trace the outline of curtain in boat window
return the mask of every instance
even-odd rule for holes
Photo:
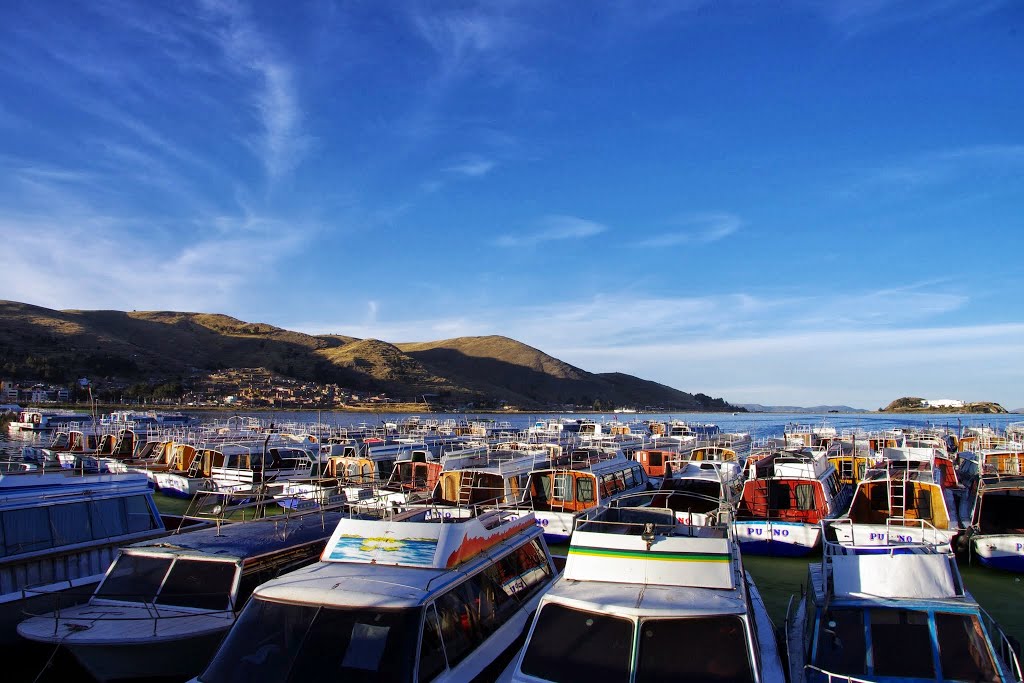
[[[85,502],[56,505],[50,508],[50,520],[55,546],[70,545],[93,540],[90,521],[90,516]]]
[[[813,510],[815,506],[814,499],[814,486],[811,484],[798,484],[795,488],[796,492],[797,508],[800,510]]]
[[[3,513],[3,531],[6,554],[11,555],[43,550],[52,547],[52,540],[49,521],[49,509],[44,507],[9,510]]]
[[[576,479],[577,495],[577,500],[582,503],[591,503],[595,502],[594,491],[594,478],[586,476],[582,476]]]

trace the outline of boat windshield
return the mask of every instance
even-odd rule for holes
[[[285,604],[255,598],[250,600],[209,666],[199,679],[205,683],[273,683],[293,681],[344,680],[348,683],[411,681],[421,618],[421,608],[397,610],[341,609],[307,605]]]
[[[743,620],[733,614],[712,616],[665,619],[650,619],[641,621],[635,683],[656,683],[679,680],[746,683],[754,681]],[[685,642],[688,651],[706,654],[702,657],[679,657],[679,646]]]
[[[96,594],[98,598],[213,610],[225,610],[231,608],[230,598],[233,590],[237,566],[233,561],[213,561],[166,557],[158,557],[122,553],[116,560]]]
[[[591,683],[595,680],[627,682],[634,668],[636,683],[650,683],[679,680],[746,683],[754,681],[745,627],[740,617],[732,615],[718,615],[678,618],[640,620],[635,665],[633,660],[634,622],[627,618],[575,609],[551,602],[543,607],[522,660],[521,669],[525,674],[556,683]],[[708,653],[706,657],[681,658],[678,651],[681,643],[694,652]]]

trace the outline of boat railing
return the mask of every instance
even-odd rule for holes
[[[574,519],[574,530],[592,524],[589,530],[642,535],[647,524],[654,523],[653,532],[665,526],[670,535],[683,536],[706,536],[709,528],[719,528],[724,536],[732,537],[732,526],[729,522],[734,516],[733,505],[714,497],[686,491],[654,490],[623,495],[608,502],[582,512]],[[692,513],[673,505],[676,500],[684,502],[679,505],[699,500],[712,506],[712,510],[704,515],[705,524],[694,524],[681,521],[679,515],[684,514],[688,520],[692,520]],[[660,525],[655,518],[665,518]]]
[[[991,638],[996,653],[1010,671],[1016,681],[1023,681],[1024,677],[1018,656],[1020,644],[1009,636],[984,609],[979,608],[983,622]]]
[[[873,683],[868,679],[860,678],[848,675],[832,673],[811,664],[804,665],[805,679],[810,681],[826,683]]]
[[[157,636],[160,624],[176,619],[194,619],[197,615],[208,616],[222,616],[233,621],[235,616],[235,596],[227,596],[228,607],[221,609],[198,608],[185,605],[160,604],[156,598],[140,594],[123,594],[105,595],[99,599],[122,605],[136,606],[145,609],[145,615],[127,615],[123,612],[113,611],[90,610],[89,615],[67,616],[67,610],[88,605],[98,606],[90,600],[96,597],[94,591],[63,590],[56,592],[51,589],[45,590],[24,588],[22,592],[24,600],[46,596],[53,597],[53,609],[47,612],[21,610],[24,618],[53,618],[54,636],[58,636],[61,620],[66,619],[71,622],[68,627],[71,632],[89,628],[96,622],[142,623],[147,622],[152,624],[152,635]],[[184,601],[224,596],[224,591],[210,592],[175,593],[174,598]],[[76,628],[76,622],[85,622],[80,627]]]

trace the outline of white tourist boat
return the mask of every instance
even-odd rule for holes
[[[741,492],[734,525],[737,538],[745,553],[778,556],[805,556],[820,546],[821,521],[844,514],[851,500],[852,488],[841,484],[837,470],[824,454],[808,449],[780,451],[753,457],[747,461],[747,476]]]
[[[622,456],[604,459],[594,454],[591,459],[570,461],[564,465],[539,469],[530,473],[519,508],[524,513],[532,513],[543,530],[548,543],[565,543],[573,532],[575,519],[585,511],[624,495],[649,490],[650,486],[647,475],[639,464]]]
[[[504,683],[565,683],[583,681],[649,682],[654,681],[743,681],[779,683],[786,681],[770,617],[749,575],[744,571],[739,550],[728,524],[692,526],[679,522],[671,506],[657,507],[661,493],[649,493],[625,497],[584,514],[578,521],[571,540],[564,573],[545,594],[522,653],[498,679]]]
[[[341,514],[336,512],[231,523],[135,544],[122,548],[89,602],[25,620],[18,625],[18,634],[30,640],[65,647],[96,680],[103,681],[164,677],[186,679],[200,673],[256,586],[278,575],[317,561]]]
[[[791,601],[785,627],[790,683],[924,681],[1020,681],[1022,672],[1009,639],[966,590],[948,543],[906,542],[894,534],[881,543],[872,538],[873,531],[859,533],[854,530],[847,535],[866,542],[841,544],[826,541],[821,562],[810,565],[806,589],[796,605]],[[826,537],[839,536],[826,529]]]
[[[849,510],[839,518],[849,520],[847,524],[833,525],[839,542],[852,543],[855,539],[848,535],[855,526],[860,536],[856,539],[857,543],[874,541],[884,545],[893,534],[910,543],[950,543],[964,528],[952,490],[943,484],[956,475],[950,467],[935,468],[935,449],[885,448],[884,468],[869,469],[856,487]]]
[[[556,571],[532,516],[518,517],[500,509],[477,514],[467,508],[465,517],[446,517],[426,509],[405,512],[384,520],[346,519],[340,521],[322,556],[322,561],[259,586],[206,670],[197,679],[206,683],[332,680],[462,683],[473,680],[492,680],[516,652],[519,638]]]
[[[14,642],[16,625],[26,611],[39,613],[53,609],[53,605],[84,601],[102,578],[120,546],[166,533],[145,476],[138,474],[83,474],[80,470],[49,471],[36,470],[0,474],[0,598],[0,645]]]

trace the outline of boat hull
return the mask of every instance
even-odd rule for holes
[[[94,645],[69,642],[64,645],[82,666],[98,681],[111,681],[133,679],[145,677],[175,678],[185,680],[199,675],[212,658],[228,627],[224,629],[183,639],[165,640],[154,640],[144,643],[119,644],[115,643]]]
[[[801,557],[809,554],[821,545],[821,528],[817,525],[813,525],[796,522],[764,521],[746,520],[733,523],[734,531],[742,552],[746,554],[791,557]]]
[[[1024,535],[1016,534],[1008,534],[1004,535],[993,535],[977,536],[972,539],[973,553],[984,566],[1011,572],[1024,572]]]

